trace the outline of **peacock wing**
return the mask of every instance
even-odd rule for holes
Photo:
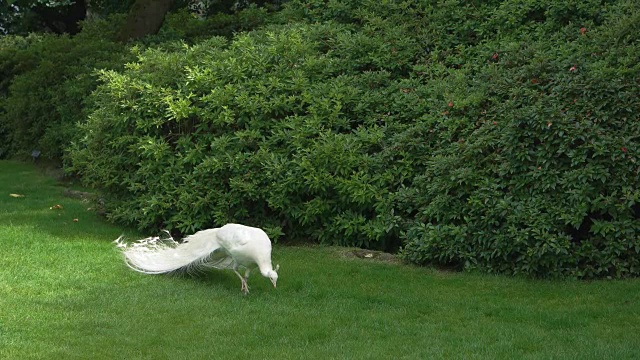
[[[203,262],[202,266],[218,269],[228,269],[233,268],[234,262],[233,258],[230,255],[225,249],[219,248],[210,254],[210,256]]]

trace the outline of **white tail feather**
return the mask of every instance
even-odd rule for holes
[[[207,267],[212,267],[222,269],[231,266],[233,259],[221,248],[216,235],[217,229],[211,229],[198,232],[185,238],[182,243],[177,243],[167,232],[167,237],[163,238],[157,237],[152,237],[140,240],[129,245],[124,243],[122,237],[118,238],[115,242],[122,251],[127,265],[134,270],[147,274],[157,274],[168,273],[183,270],[190,271],[197,270]]]
[[[271,259],[271,241],[265,232],[261,229],[238,224],[227,224],[220,228],[204,230],[198,232],[185,238],[182,243],[175,242],[168,232],[166,238],[153,237],[140,240],[131,244],[125,243],[121,237],[114,241],[122,251],[127,265],[134,270],[147,274],[160,274],[178,271],[186,271],[201,270],[207,268],[232,269],[241,281],[241,289],[245,294],[249,292],[247,283],[247,279],[252,268],[258,267],[262,275],[270,280],[275,288],[278,278],[279,264],[274,270]],[[243,277],[238,271],[239,267],[244,267],[246,271]]]

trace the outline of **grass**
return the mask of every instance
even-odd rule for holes
[[[242,296],[237,278],[230,272],[211,272],[198,277],[148,276],[127,270],[111,241],[123,233],[135,237],[136,232],[107,224],[78,200],[62,197],[63,187],[28,164],[0,160],[0,359],[188,359],[220,358],[231,359],[547,359],[640,359],[640,281],[540,281],[474,274],[441,272],[430,269],[346,257],[342,248],[275,246],[274,261],[282,265],[277,289],[256,273],[250,278],[251,294]],[[10,192],[25,195],[19,198],[9,197]],[[58,204],[63,209],[49,209]]]

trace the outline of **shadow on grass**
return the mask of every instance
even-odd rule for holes
[[[222,287],[231,293],[236,293],[241,294],[241,283],[239,279],[231,269],[226,270],[210,269],[208,270],[195,272],[190,274],[185,273],[168,275],[172,277],[177,277],[184,281],[204,285]],[[250,293],[254,290],[261,292],[267,291],[272,286],[268,279],[264,278],[257,269],[252,271],[248,280]],[[242,274],[245,272],[241,271],[239,272]]]

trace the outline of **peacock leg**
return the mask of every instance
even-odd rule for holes
[[[248,278],[251,271],[251,269],[247,268],[245,272],[244,279],[245,286],[247,294],[249,292],[248,283]]]
[[[249,290],[248,289],[247,283],[244,277],[234,268],[233,270],[236,275],[240,278],[241,282],[241,290],[244,294],[248,294]]]

